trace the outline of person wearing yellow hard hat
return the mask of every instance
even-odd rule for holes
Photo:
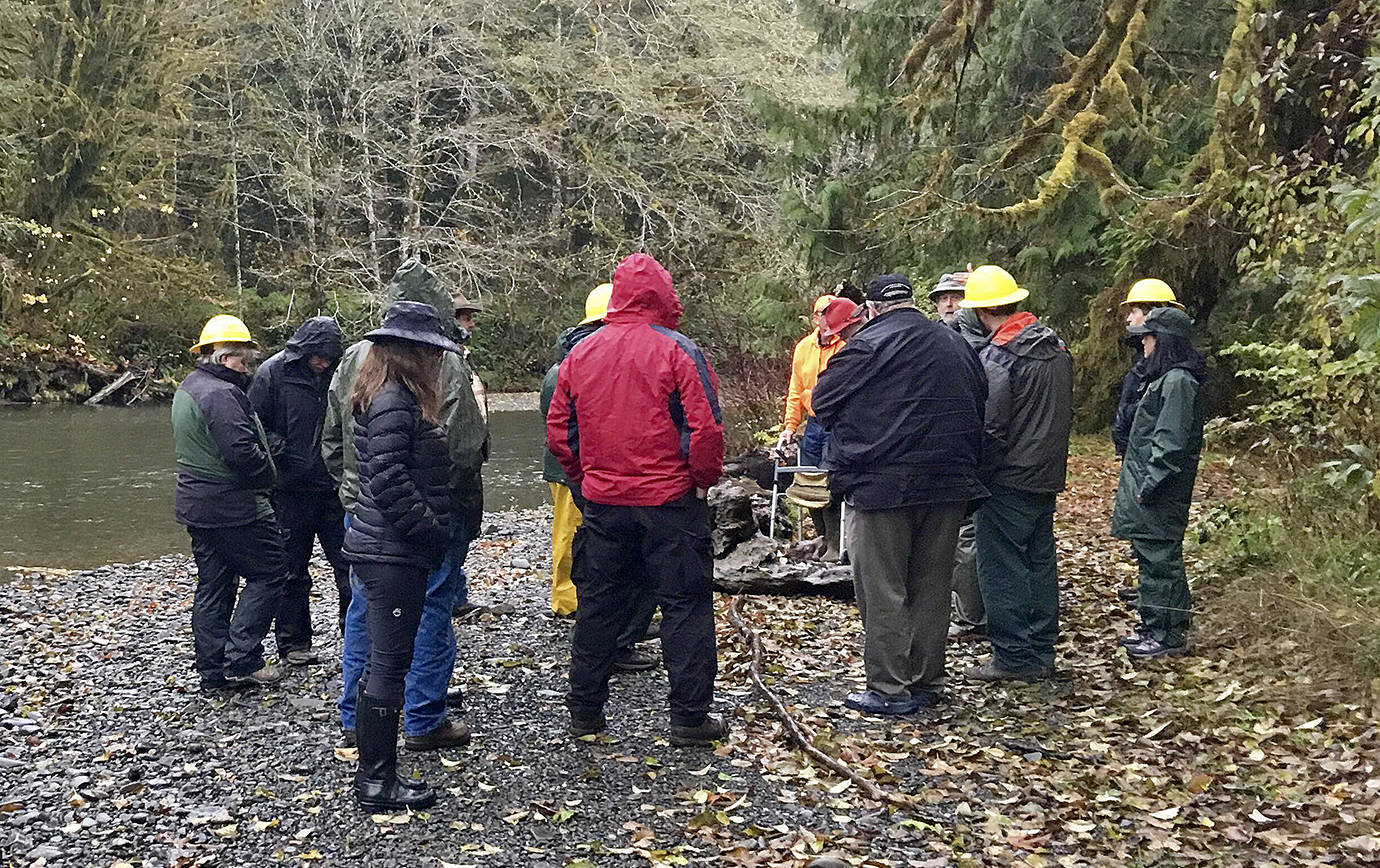
[[[1118,456],[1124,456],[1132,422],[1144,383],[1145,358],[1142,349],[1142,338],[1136,334],[1128,334],[1125,343],[1132,348],[1135,357],[1131,369],[1123,380],[1117,409],[1111,425],[1111,436]],[[1143,325],[1150,311],[1162,307],[1170,307],[1181,311],[1185,308],[1179,303],[1173,290],[1165,281],[1155,278],[1146,278],[1137,281],[1131,286],[1121,307],[1125,314],[1128,331]],[[1122,595],[1123,599],[1134,600],[1134,591]]]
[[[1053,521],[1057,494],[1065,488],[1068,448],[1073,416],[1073,360],[1063,340],[1034,315],[1020,308],[1029,295],[1008,272],[996,265],[982,265],[969,275],[962,307],[975,310],[990,339],[980,354],[989,385],[984,424],[983,479],[991,495],[975,512],[979,582],[987,616],[987,634],[993,650],[990,660],[965,671],[970,678],[985,682],[1040,680],[1053,674],[1059,617],[1058,583]]]
[[[801,465],[816,467],[820,464],[827,436],[821,426],[813,420],[811,401],[812,392],[831,358],[845,346],[846,341],[839,331],[828,331],[824,318],[825,312],[840,297],[833,294],[823,294],[815,300],[812,310],[812,331],[799,341],[794,348],[781,432],[776,447],[783,451],[798,442],[798,459]],[[824,541],[823,559],[829,562],[837,562],[840,556],[840,506],[836,501],[822,506],[810,508],[817,535]]]
[[[543,478],[548,484],[553,499],[552,546],[551,609],[558,618],[573,619],[578,608],[577,591],[571,577],[573,565],[573,542],[582,522],[578,484],[570,480],[553,454],[547,449],[543,461]],[[610,302],[613,288],[612,283],[603,283],[591,290],[586,297],[583,318],[577,325],[562,332],[556,343],[556,363],[549,368],[541,384],[540,409],[545,419],[555,391],[561,363],[578,344],[601,328]],[[637,648],[637,643],[647,638],[657,603],[656,594],[649,594],[639,599],[628,627],[620,637],[614,667],[621,671],[635,671],[653,668],[657,665],[656,657]]]
[[[270,497],[277,475],[266,431],[253,410],[247,393],[256,345],[246,325],[235,316],[221,315],[209,319],[191,350],[197,361],[174,395],[171,417],[177,464],[175,516],[187,528],[198,573],[191,618],[196,669],[204,692],[280,681],[282,672],[263,657],[263,641],[278,610],[288,574],[286,554]]]

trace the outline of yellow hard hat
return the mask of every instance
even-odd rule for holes
[[[1132,285],[1122,306],[1142,304],[1168,305],[1183,311],[1185,306],[1178,302],[1175,294],[1171,287],[1164,281],[1156,278],[1146,278],[1138,281]]]
[[[234,316],[221,314],[213,317],[203,327],[198,342],[189,348],[189,352],[194,355],[200,354],[204,348],[217,343],[228,342],[245,343],[257,346],[242,320]]]
[[[829,304],[835,300],[838,296],[831,294],[825,294],[817,298],[813,305],[812,313],[817,314],[823,311]]]
[[[969,274],[965,287],[965,298],[959,303],[962,308],[990,308],[999,307],[1021,301],[1029,296],[1029,290],[1020,287],[1012,276],[1003,268],[993,265],[982,265]]]
[[[613,283],[603,283],[591,290],[587,296],[585,303],[585,318],[578,324],[582,325],[603,320],[606,316],[613,289]]]

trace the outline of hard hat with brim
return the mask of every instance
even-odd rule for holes
[[[964,300],[960,303],[960,307],[981,309],[1001,307],[1021,301],[1029,297],[1029,291],[1019,286],[1013,277],[1003,268],[993,265],[983,265],[971,272],[966,282]]]
[[[1121,307],[1140,306],[1167,305],[1184,311],[1184,306],[1178,302],[1175,294],[1171,287],[1164,281],[1156,278],[1147,278],[1138,281],[1132,285],[1125,300],[1121,303]]]
[[[249,331],[241,319],[231,315],[217,315],[208,320],[202,330],[198,341],[188,349],[192,355],[199,355],[219,343],[242,343],[257,347],[257,343],[253,340]]]
[[[610,302],[613,289],[613,283],[604,283],[595,287],[587,296],[585,302],[585,316],[578,325],[583,325],[603,320],[607,314],[607,310]]]
[[[443,322],[433,305],[411,301],[398,301],[388,308],[380,327],[363,336],[371,341],[386,340],[402,340],[434,346],[446,351],[457,353],[463,352],[458,345],[445,336]]]
[[[827,486],[828,474],[823,472],[796,472],[793,484],[787,488],[785,494],[787,498],[798,505],[810,509],[827,507],[832,499]]]
[[[1194,320],[1183,310],[1173,307],[1161,307],[1150,310],[1143,324],[1128,327],[1127,332],[1131,335],[1162,334],[1175,335],[1186,338],[1190,337]]]

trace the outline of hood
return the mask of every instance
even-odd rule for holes
[[[337,362],[343,354],[342,332],[335,320],[325,315],[308,318],[296,331],[286,345],[286,349],[297,359],[315,355]]]
[[[670,274],[655,258],[643,253],[635,253],[621,261],[614,272],[612,297],[604,322],[611,324],[654,324],[673,329],[677,328],[683,309],[674,288]]]
[[[1173,368],[1183,369],[1193,376],[1200,384],[1206,381],[1207,375],[1207,369],[1205,357],[1195,351],[1191,357],[1174,365]]]
[[[559,364],[574,348],[580,342],[603,326],[601,321],[579,325],[562,331],[555,344],[555,361]]]
[[[1035,359],[1053,359],[1059,352],[1067,352],[1066,346],[1053,330],[1042,324],[1030,313],[1020,313],[1010,318],[992,337],[991,343],[1002,347],[1007,351],[1017,356]]]
[[[987,344],[989,339],[985,332],[975,309],[969,308],[963,308],[958,311],[951,326],[955,330],[975,349],[979,349]]]
[[[430,268],[414,257],[407,260],[396,270],[389,282],[387,292],[389,305],[397,301],[413,301],[432,305],[440,316],[447,337],[454,339],[459,338],[459,327],[455,320],[455,310],[452,297],[442,288],[440,280]]]

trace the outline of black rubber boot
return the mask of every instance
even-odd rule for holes
[[[425,783],[404,781],[397,776],[397,748],[400,707],[388,705],[367,695],[361,685],[358,694],[356,717],[356,739],[359,753],[358,768],[354,781],[355,796],[361,807],[373,811],[422,810],[435,804],[437,796]]]

